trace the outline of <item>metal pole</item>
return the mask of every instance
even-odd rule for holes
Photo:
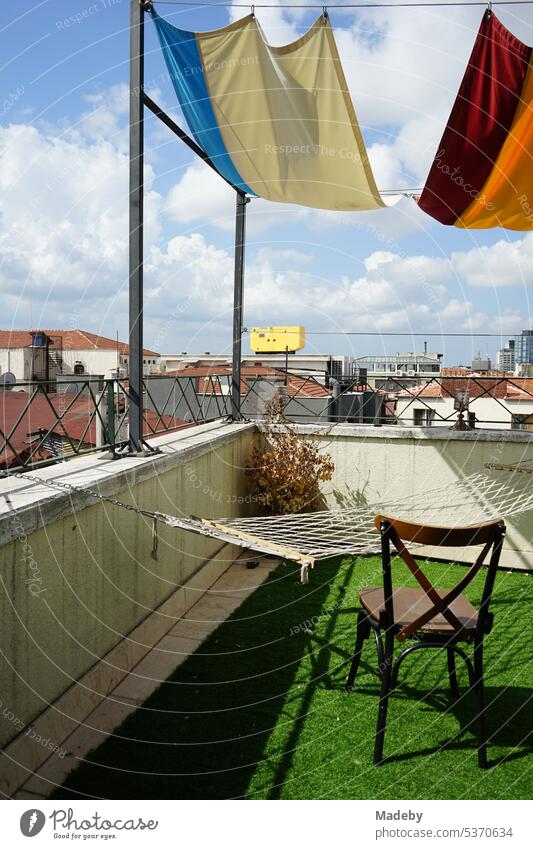
[[[144,4],[137,0],[131,0],[130,15],[130,121],[129,128],[130,150],[129,197],[129,443],[131,451],[137,453],[142,450],[143,434],[143,165],[144,143],[143,118],[144,46]]]
[[[249,200],[243,193],[237,191],[236,200],[236,224],[235,247],[234,286],[233,329],[231,404],[231,414],[232,420],[239,420],[241,416],[241,361],[243,314],[243,289],[244,277],[246,206]]]
[[[216,166],[204,150],[169,116],[145,93],[143,96],[144,105],[201,159],[222,179],[236,191],[240,192],[243,191],[225,178],[218,170]]]
[[[114,382],[111,378],[107,383],[107,442],[109,446],[112,457],[115,458],[116,454],[115,412],[115,403]]]

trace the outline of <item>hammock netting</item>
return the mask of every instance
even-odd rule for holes
[[[529,486],[520,487],[512,486],[494,476],[478,473],[439,488],[399,499],[312,513],[275,516],[263,516],[240,519],[231,518],[215,520],[161,516],[166,524],[183,528],[268,554],[285,557],[303,565],[313,565],[315,561],[338,555],[352,555],[378,552],[380,546],[379,535],[374,526],[374,516],[382,513],[410,521],[454,527],[477,524],[501,517],[506,518],[533,509],[533,492]]]
[[[333,556],[370,554],[380,551],[380,540],[373,519],[379,513],[410,521],[453,528],[478,524],[499,518],[507,519],[533,509],[533,492],[527,475],[520,475],[523,485],[510,485],[499,475],[478,473],[437,488],[403,498],[310,513],[242,518],[210,519],[172,515],[127,504],[84,487],[57,480],[45,480],[28,473],[13,473],[12,477],[41,484],[48,488],[69,492],[77,492],[134,512],[153,521],[154,546],[157,547],[157,523],[206,536],[247,549],[300,563],[302,580],[306,582],[308,569],[316,562]],[[494,464],[488,468],[533,473],[533,460],[525,459],[515,466]]]

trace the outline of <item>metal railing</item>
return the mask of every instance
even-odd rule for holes
[[[276,391],[282,398],[285,418],[292,421],[354,423],[378,426],[386,424],[399,426],[424,427],[437,426],[461,429],[486,428],[506,430],[533,430],[533,378],[522,378],[511,376],[436,376],[431,378],[402,380],[392,375],[377,388],[359,384],[358,377],[331,378],[327,374],[298,372],[276,369],[276,375],[263,375],[242,378],[244,386],[241,403],[241,411],[246,418],[264,418],[267,403]]]
[[[74,456],[109,450],[113,457],[123,451],[128,442],[129,406],[129,385],[127,379],[85,378],[81,375],[73,377],[71,382],[35,381],[21,382],[0,389],[0,473],[32,468],[68,460]],[[230,411],[229,391],[230,379],[227,375],[205,377],[148,376],[143,379],[143,430],[145,439],[211,421],[227,418]]]
[[[287,371],[278,367],[241,376],[241,417],[248,420],[265,419],[268,403],[276,394],[280,396],[285,417],[290,421],[306,423],[348,423],[372,425],[478,428],[533,430],[533,378],[475,376],[434,378],[407,382],[391,375],[383,389],[358,384],[358,377],[332,378],[324,372]],[[37,467],[95,451],[109,450],[113,456],[122,452],[128,443],[129,387],[127,380],[75,377],[71,383],[27,382],[0,389],[0,473]],[[229,418],[232,414],[230,374],[196,373],[192,375],[155,375],[145,377],[143,383],[143,427],[145,439],[200,424]]]
[[[459,429],[487,428],[507,430],[533,430],[533,378],[508,376],[488,376],[469,375],[436,377],[410,387],[405,387],[397,379],[389,378],[394,387],[392,391],[387,387],[388,394],[394,396],[395,411],[394,417],[399,424],[430,426],[453,426]]]

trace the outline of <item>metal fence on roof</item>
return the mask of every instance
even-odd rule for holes
[[[241,417],[250,421],[266,419],[269,401],[278,396],[286,421],[298,423],[339,423],[375,426],[445,427],[459,429],[533,430],[533,378],[481,375],[449,376],[406,382],[392,376],[379,388],[370,387],[357,376],[334,378],[324,373],[287,370],[275,367],[241,375]],[[87,453],[109,451],[111,456],[118,456],[128,444],[129,386],[127,379],[96,379],[77,377],[72,383],[24,382],[0,388],[0,471],[28,469],[69,459]],[[188,375],[184,374],[149,376],[143,380],[143,427],[145,440],[205,423],[231,418],[231,373],[211,374],[208,369]]]

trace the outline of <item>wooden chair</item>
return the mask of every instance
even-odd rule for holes
[[[400,665],[406,656],[422,648],[446,649],[450,687],[453,695],[458,695],[455,661],[456,653],[464,660],[467,667],[470,685],[476,695],[478,764],[482,768],[487,767],[483,673],[483,638],[492,629],[493,615],[488,611],[506,527],[501,519],[484,524],[460,528],[441,527],[416,524],[378,515],[374,521],[381,535],[383,587],[367,587],[359,593],[361,608],[357,622],[355,650],[346,683],[347,691],[352,689],[359,664],[364,641],[373,632],[377,648],[381,687],[374,755],[375,765],[383,763],[383,748],[389,695],[396,685]],[[479,556],[454,588],[445,590],[435,589],[405,545],[405,541],[431,546],[454,547],[483,546]],[[393,588],[391,568],[391,543],[419,583],[419,588]],[[490,551],[490,555],[480,607],[476,609],[462,593],[482,567]],[[394,661],[394,638],[402,644],[411,637],[415,642],[403,649]],[[473,643],[472,660],[458,643]]]

